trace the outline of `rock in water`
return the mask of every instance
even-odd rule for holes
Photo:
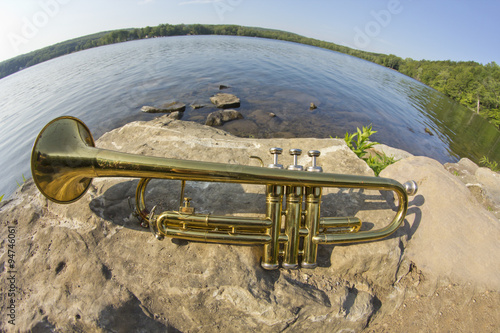
[[[176,102],[171,102],[173,103],[168,103],[164,104],[160,107],[148,106],[143,106],[141,109],[142,112],[149,113],[167,113],[179,111],[180,112],[184,112],[185,110],[186,105],[184,103]]]
[[[211,102],[217,107],[220,108],[229,108],[236,107],[236,108],[240,106],[240,99],[234,95],[226,93],[219,93],[214,96],[210,97]]]
[[[218,110],[220,111],[213,112],[208,115],[207,118],[205,125],[212,126],[220,126],[224,123],[233,120],[239,119],[243,119],[243,116],[239,111],[235,110]]]
[[[167,116],[168,118],[177,120],[181,119],[184,113],[179,111],[176,111],[172,112]]]
[[[193,103],[195,104],[191,104],[191,108],[194,110],[199,109],[204,107],[204,105],[200,104]]]
[[[186,106],[184,103],[178,102],[173,102],[169,103],[166,103],[162,105],[162,108],[168,112],[172,112],[177,111],[181,112],[185,111]]]
[[[149,113],[162,113],[163,111],[159,108],[152,106],[143,106],[141,109],[142,112]]]

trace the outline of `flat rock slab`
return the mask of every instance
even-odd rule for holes
[[[220,108],[236,108],[240,106],[240,99],[234,95],[233,94],[223,93],[219,93],[214,96],[210,97],[211,102],[217,107]]]

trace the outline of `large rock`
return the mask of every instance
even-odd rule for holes
[[[217,107],[220,108],[236,108],[240,106],[240,99],[234,95],[233,94],[223,93],[218,93],[214,96],[210,97],[211,102]]]
[[[429,158],[421,157],[410,157],[388,167],[381,172],[381,176],[403,181],[410,175],[417,183],[419,187],[419,195],[410,202],[411,207],[407,216],[409,231],[406,241],[409,243],[405,252],[406,259],[414,263],[425,275],[431,291],[434,285],[441,283],[459,282],[463,284],[471,283],[479,289],[484,290],[491,288],[495,290],[500,290],[500,224],[497,218],[481,206],[466,187],[455,176],[451,174],[438,162]]]
[[[259,267],[262,246],[236,246],[171,240],[157,241],[149,231],[141,228],[130,208],[138,179],[96,178],[88,193],[71,205],[60,205],[50,202],[40,194],[30,179],[0,208],[1,238],[8,240],[8,226],[15,226],[16,312],[15,327],[2,318],[1,331],[76,331],[89,332],[134,331],[160,332],[171,331],[300,331],[309,330],[321,332],[370,330],[372,326],[385,331],[411,330],[419,316],[431,316],[435,323],[438,309],[452,298],[421,298],[422,305],[416,315],[397,317],[403,307],[420,294],[438,290],[439,282],[470,283],[470,294],[453,293],[457,299],[474,299],[474,303],[452,304],[459,310],[445,331],[457,331],[452,324],[478,328],[476,319],[491,313],[490,325],[499,325],[498,307],[493,301],[498,299],[498,246],[490,242],[499,235],[498,228],[491,224],[489,213],[480,206],[466,203],[470,198],[464,185],[449,178],[449,174],[436,161],[412,157],[398,162],[383,172],[402,181],[413,178],[420,184],[420,195],[410,200],[410,210],[404,226],[388,239],[349,246],[320,246],[317,269],[265,271]],[[219,130],[189,122],[175,121],[164,116],[153,121],[131,123],[103,135],[96,143],[97,147],[143,155],[248,165],[260,165],[251,155],[261,156],[266,163],[271,162],[269,147],[317,149],[323,153],[317,161],[326,172],[372,175],[372,171],[347,148],[342,139],[253,139],[237,138]],[[265,212],[265,188],[255,185],[187,182],[186,191],[198,213],[247,216],[262,216]],[[364,222],[364,229],[384,225],[393,215],[391,199],[377,191],[324,189],[322,211],[324,216],[359,216]],[[174,180],[152,180],[146,192],[148,206],[159,204],[159,209],[178,210],[181,182]],[[1,293],[7,298],[8,259],[7,242],[3,241],[0,260]],[[477,295],[489,277],[489,296]],[[285,153],[279,162],[287,166],[293,160]],[[395,330],[382,326],[388,321],[403,327]],[[299,157],[299,164],[310,166],[309,156]],[[441,201],[456,191],[461,194],[447,203]],[[7,314],[7,301],[0,304],[2,315]],[[423,326],[423,330],[433,331],[433,327]],[[441,186],[447,190],[442,196]]]
[[[377,144],[368,150],[384,155],[384,154],[388,156],[388,157],[392,157],[396,161],[407,158],[413,156],[412,154],[400,149],[395,148],[388,146],[384,144]]]

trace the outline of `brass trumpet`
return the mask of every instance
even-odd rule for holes
[[[32,151],[31,166],[34,182],[42,194],[56,203],[71,203],[81,198],[86,192],[94,177],[141,177],[136,192],[136,211],[143,221],[143,226],[149,227],[157,238],[169,237],[206,242],[234,244],[263,245],[261,265],[264,269],[278,269],[281,260],[282,267],[290,269],[299,268],[299,257],[303,268],[313,268],[317,266],[317,249],[319,244],[333,244],[372,241],[386,237],[396,231],[404,219],[407,211],[408,195],[416,194],[417,186],[413,180],[402,185],[394,180],[385,178],[324,173],[315,163],[320,151],[308,151],[313,160],[312,165],[304,171],[302,166],[297,165],[297,157],[302,151],[293,148],[294,164],[286,169],[278,163],[278,155],[282,153],[281,148],[270,148],[275,161],[267,167],[247,166],[143,156],[95,148],[94,140],[87,126],[81,120],[71,117],[60,117],[47,124],[37,137]],[[260,184],[266,186],[266,218],[258,218],[203,215],[195,213],[187,199],[177,211],[167,211],[156,215],[154,207],[150,213],[146,208],[144,196],[147,185],[151,178],[182,180],[181,197],[182,202],[186,181],[225,182],[247,184]],[[357,217],[320,217],[322,187],[353,188],[394,191],[398,201],[398,208],[392,221],[386,226],[378,230],[359,231],[362,223]]]

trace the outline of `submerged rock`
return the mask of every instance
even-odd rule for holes
[[[205,125],[212,126],[220,126],[224,123],[233,120],[239,119],[243,119],[244,117],[239,111],[230,109],[231,110],[221,110],[213,112],[208,115],[206,120]]]
[[[202,104],[200,104],[194,103],[190,105],[193,110],[200,109],[206,106]]]
[[[226,93],[219,93],[214,96],[210,97],[211,102],[217,107],[220,108],[236,108],[240,106],[240,99],[234,95]]]

